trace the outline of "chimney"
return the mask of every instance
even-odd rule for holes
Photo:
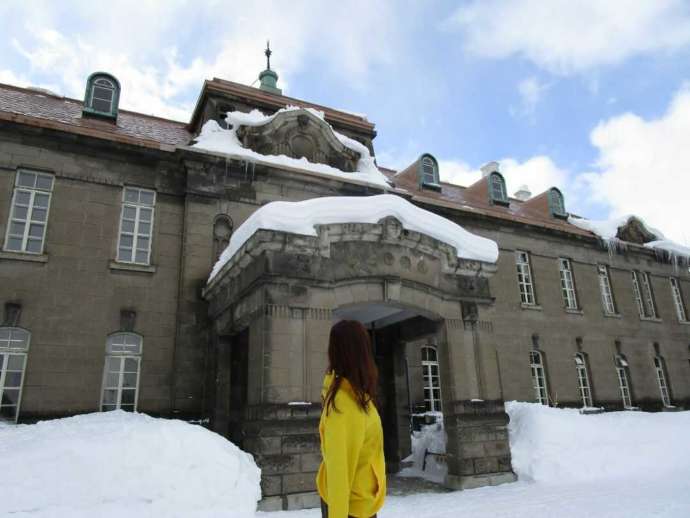
[[[494,161],[490,161],[482,166],[481,167],[480,169],[482,173],[482,177],[485,177],[494,172],[499,172],[499,163]]]
[[[519,200],[524,201],[526,201],[531,198],[532,194],[529,189],[527,185],[524,185],[520,186],[519,190],[514,193],[514,197]]]

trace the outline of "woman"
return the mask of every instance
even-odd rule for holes
[[[365,518],[374,517],[383,504],[386,492],[385,467],[383,449],[383,435],[381,421],[375,405],[378,376],[372,354],[369,336],[363,325],[356,321],[340,321],[333,326],[330,333],[328,353],[329,365],[324,381],[322,396],[323,406],[319,427],[323,460],[317,476],[317,486],[322,502],[322,516],[326,518],[344,518],[348,517]]]

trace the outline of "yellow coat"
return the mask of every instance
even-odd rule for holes
[[[349,515],[358,518],[367,518],[377,513],[383,505],[386,493],[386,483],[382,425],[379,415],[374,405],[370,403],[367,412],[362,411],[355,398],[353,390],[347,379],[343,379],[335,398],[336,411],[331,408],[328,414],[322,410],[319,428],[323,461],[320,466],[317,476],[317,488],[322,499],[327,503],[329,518],[345,518]],[[335,377],[331,373],[324,378],[323,396]]]

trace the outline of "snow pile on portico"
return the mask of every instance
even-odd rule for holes
[[[256,162],[301,169],[349,180],[356,180],[368,183],[384,189],[389,189],[390,185],[386,177],[379,170],[367,147],[355,140],[337,132],[331,128],[336,138],[346,147],[360,154],[356,172],[345,172],[325,164],[311,162],[304,158],[297,159],[283,155],[264,155],[243,147],[236,133],[239,126],[259,126],[269,123],[280,113],[297,110],[304,110],[324,121],[324,113],[312,108],[305,108],[294,106],[288,106],[269,116],[256,109],[248,113],[237,111],[227,112],[226,121],[231,129],[223,129],[214,119],[206,122],[192,147],[218,152],[239,157],[252,159]]]
[[[260,208],[249,217],[233,234],[228,245],[214,266],[209,278],[209,283],[251,236],[260,229],[273,230],[302,235],[317,236],[316,225],[322,225],[344,223],[376,223],[385,217],[392,216],[399,220],[405,229],[422,233],[455,247],[459,258],[495,263],[498,258],[498,246],[494,241],[472,234],[450,220],[416,206],[399,196],[387,194],[367,197],[322,197],[299,202],[272,202]]]
[[[643,226],[648,233],[656,237],[655,240],[645,243],[643,246],[647,248],[668,252],[671,256],[685,256],[690,258],[690,248],[682,245],[666,238],[661,231],[648,225],[641,217],[632,215],[628,215],[616,218],[611,218],[607,220],[591,220],[584,218],[569,217],[568,222],[582,229],[592,232],[603,240],[607,241],[611,241],[615,240],[619,227],[625,226],[629,222],[631,218],[637,219]]]
[[[257,501],[260,497],[260,471],[250,456],[222,437],[201,427],[177,420],[157,419],[145,415],[114,411],[41,422],[31,425],[0,425],[0,470],[4,474],[0,502],[0,516],[109,518],[180,517],[217,517],[254,518]]]

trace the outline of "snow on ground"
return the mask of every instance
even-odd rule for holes
[[[510,402],[505,406],[512,419],[509,427],[514,469],[521,479],[515,483],[440,494],[430,493],[388,498],[378,517],[452,518],[459,517],[486,518],[579,518],[585,517],[666,518],[686,518],[690,516],[690,449],[687,444],[690,428],[690,412],[660,413],[624,412],[584,415],[575,410],[549,408],[538,404]],[[256,513],[259,518],[316,518],[321,515],[317,509],[274,513]]]
[[[0,516],[43,518],[64,518],[223,517],[253,517],[260,494],[259,483],[260,473],[251,457],[220,436],[201,427],[180,421],[151,418],[145,415],[114,411],[41,422],[34,425],[8,425],[0,427],[0,470],[3,474],[0,490]]]
[[[192,147],[250,159],[267,164],[296,168],[349,180],[355,180],[375,185],[380,188],[387,189],[391,187],[385,175],[379,171],[367,147],[353,139],[335,131],[329,126],[335,137],[345,146],[360,154],[356,172],[346,172],[324,164],[311,162],[304,158],[298,159],[282,155],[264,155],[243,147],[236,134],[237,129],[241,126],[260,126],[268,123],[280,113],[302,109],[318,119],[324,120],[323,112],[310,108],[304,108],[293,106],[289,106],[269,116],[264,115],[261,111],[255,109],[248,113],[233,111],[227,113],[226,121],[231,129],[223,129],[214,119],[206,122]]]
[[[275,230],[310,236],[317,236],[316,225],[323,225],[341,223],[375,223],[388,216],[394,216],[401,222],[404,228],[431,236],[456,248],[458,257],[468,259],[495,263],[498,257],[498,247],[494,241],[472,234],[450,220],[416,206],[396,195],[387,194],[367,197],[321,197],[299,202],[289,202],[277,201],[266,204],[253,213],[232,235],[229,243],[214,266],[209,277],[209,283],[250,237],[259,229]]]

